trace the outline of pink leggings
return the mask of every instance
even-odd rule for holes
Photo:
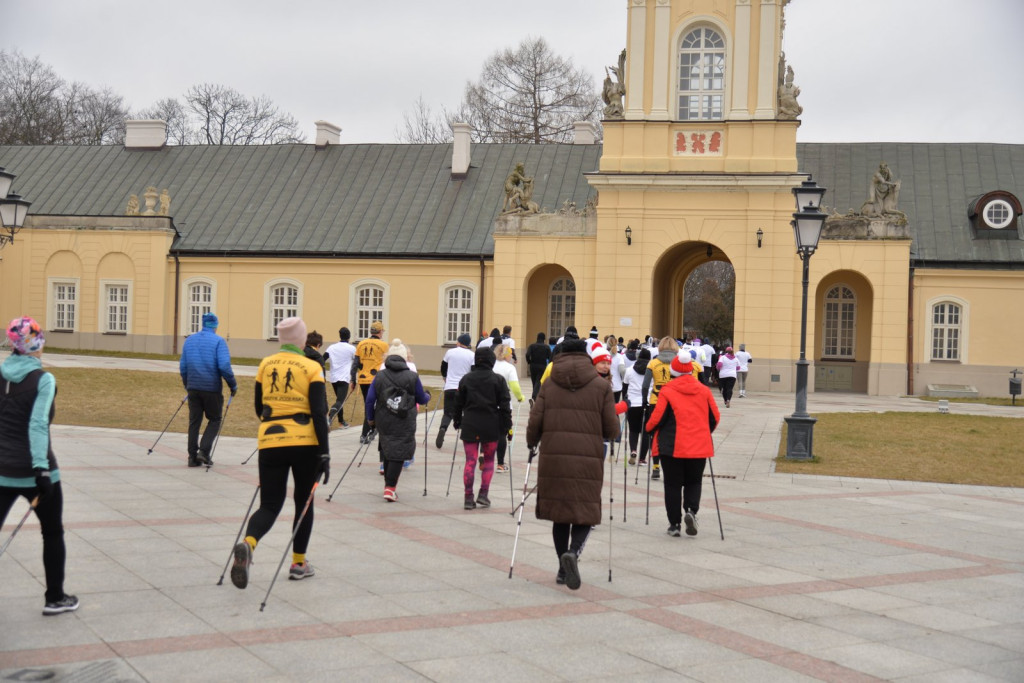
[[[475,472],[479,456],[483,456],[482,477],[480,495],[487,495],[494,471],[497,442],[485,442],[481,443],[465,441],[464,444],[466,459],[463,478],[466,496],[473,496]]]

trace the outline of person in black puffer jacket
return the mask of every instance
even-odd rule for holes
[[[417,448],[416,429],[417,407],[413,406],[402,418],[393,413],[386,405],[390,387],[400,387],[414,397],[417,405],[427,405],[431,396],[426,393],[418,376],[408,365],[408,351],[400,339],[395,339],[386,353],[383,370],[378,371],[368,392],[366,403],[367,419],[372,429],[376,429],[380,439],[379,446],[383,459],[385,483],[384,498],[389,502],[397,501],[396,487],[405,462],[413,459]]]
[[[456,403],[453,421],[457,429],[461,429],[460,437],[464,443],[466,461],[463,475],[465,491],[464,510],[490,506],[488,493],[494,470],[497,443],[512,427],[509,390],[506,381],[493,371],[495,356],[490,346],[476,349],[474,366],[460,381],[456,396]],[[474,480],[478,458],[482,472],[482,479],[478,495],[474,501]]]
[[[528,347],[526,354],[526,358],[533,387],[531,399],[535,400],[540,391],[541,383],[541,378],[547,365],[551,359],[551,348],[546,342],[546,338],[544,332],[539,332],[537,336],[537,341]]]

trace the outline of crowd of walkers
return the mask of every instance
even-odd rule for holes
[[[711,436],[722,416],[709,387],[718,385],[725,407],[746,395],[746,376],[753,359],[744,346],[712,345],[698,338],[624,339],[607,334],[602,341],[595,326],[585,339],[570,325],[558,339],[539,333],[523,357],[532,383],[525,437],[530,466],[537,458],[536,517],[550,522],[557,563],[556,582],[575,590],[582,585],[578,562],[592,528],[600,523],[604,467],[613,444],[626,443],[629,465],[649,466],[649,479],[662,480],[669,536],[696,535],[705,465],[715,453]],[[345,401],[356,385],[363,396],[364,417],[360,435],[360,450],[376,441],[385,502],[397,502],[399,478],[416,458],[416,414],[430,402],[408,347],[399,339],[385,342],[383,322],[371,322],[368,337],[353,345],[349,328],[341,327],[338,341],[323,350],[324,338],[295,316],[277,322],[279,350],[263,359],[257,371],[253,401],[258,427],[259,506],[243,526],[232,552],[231,581],[239,588],[247,587],[255,549],[274,524],[284,504],[291,474],[295,512],[292,526],[290,580],[302,580],[316,573],[306,556],[314,521],[313,494],[330,476],[329,430],[334,418],[346,429]],[[46,584],[44,615],[77,610],[78,598],[64,593],[64,549],[60,476],[48,437],[56,386],[52,375],[41,370],[43,334],[32,318],[18,318],[7,327],[12,354],[0,368],[4,390],[0,396],[0,524],[18,497],[29,499],[42,527]],[[442,414],[433,444],[440,450],[451,427],[464,454],[463,482],[465,510],[491,507],[489,495],[494,473],[508,473],[508,445],[515,439],[513,409],[527,400],[519,383],[518,357],[510,325],[482,335],[476,343],[465,333],[445,353],[439,369],[444,382],[438,407]],[[217,335],[218,319],[211,311],[202,317],[202,330],[186,339],[179,365],[189,407],[187,465],[210,467],[223,417],[223,384],[234,398],[238,389],[225,340]],[[203,417],[208,425],[199,438]]]

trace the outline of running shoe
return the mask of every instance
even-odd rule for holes
[[[252,549],[247,541],[243,540],[235,545],[233,552],[234,562],[230,571],[230,577],[232,582],[237,588],[242,589],[246,588],[249,580],[249,574],[252,563]]]
[[[630,455],[629,460],[629,464],[631,465],[635,465],[637,461],[637,456],[636,452],[632,452]]]
[[[681,537],[681,526],[678,524],[673,524],[668,527],[667,532],[669,536],[677,537]]]
[[[510,468],[506,465],[500,464],[495,466],[495,473],[508,473]]]
[[[491,504],[488,497],[486,493],[480,493],[476,500],[476,505],[483,508],[489,508]]]
[[[396,502],[398,499],[395,487],[385,487],[383,495],[384,499],[390,502]]]
[[[698,532],[698,526],[695,513],[687,510],[683,520],[686,527],[686,534],[690,536],[695,536]]]
[[[315,575],[315,571],[310,562],[307,561],[302,563],[293,563],[290,568],[289,573],[289,580],[301,580]]]
[[[572,590],[576,590],[580,588],[581,584],[581,579],[578,568],[578,558],[576,554],[570,551],[562,555],[560,559],[560,566],[565,575],[565,585]]]
[[[66,612],[76,611],[80,604],[77,596],[65,594],[62,598],[56,601],[45,603],[42,613],[45,617],[59,614]]]

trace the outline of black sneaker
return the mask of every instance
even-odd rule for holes
[[[464,505],[464,510],[472,510],[476,508],[477,504],[474,499],[472,495],[466,495]]]
[[[196,460],[202,465],[210,466],[213,464],[211,458],[206,452],[199,448],[196,455]]]
[[[581,579],[578,568],[578,559],[576,554],[570,551],[562,555],[560,559],[560,566],[565,575],[565,585],[572,590],[578,590],[581,585]]]
[[[476,502],[477,506],[484,508],[489,508],[491,504],[486,494],[482,493],[477,496]]]
[[[365,444],[368,442],[367,438],[368,437],[364,434],[360,436],[359,443],[361,444]]]
[[[189,457],[188,460],[188,467],[198,467],[202,465],[196,457]]]
[[[65,594],[62,598],[54,602],[49,602],[45,603],[42,613],[45,616],[57,615],[62,613],[76,611],[80,604],[79,600],[76,596]]]
[[[660,465],[654,465],[651,477],[654,480],[658,480],[661,478]]]
[[[566,581],[566,575],[563,569],[559,568],[559,569],[556,575],[556,584],[561,585],[565,585]]]
[[[233,552],[234,562],[230,571],[230,577],[232,582],[237,588],[242,589],[246,588],[249,580],[249,573],[252,563],[252,549],[248,543],[244,540],[235,545]]]
[[[446,428],[442,426],[439,430],[435,440],[435,444],[436,448],[440,449],[443,447]]]
[[[329,426],[337,414],[338,410],[337,409],[332,407],[329,411],[328,416],[328,424]]]
[[[681,537],[681,526],[678,524],[673,524],[668,527],[667,532],[669,536],[677,537]]]
[[[694,536],[698,534],[698,526],[695,514],[687,510],[684,516],[683,520],[686,527],[686,534],[690,536]]]

